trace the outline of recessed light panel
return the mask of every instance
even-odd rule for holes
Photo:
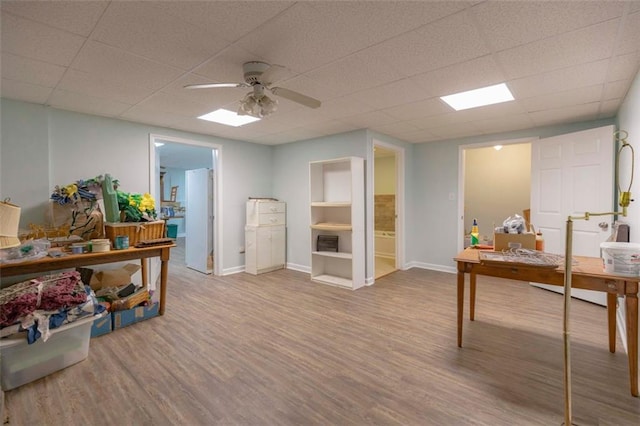
[[[483,106],[495,104],[513,100],[515,99],[504,82],[499,84],[441,97],[441,99],[457,111]]]
[[[198,117],[200,119],[218,123],[235,127],[237,127],[253,122],[258,121],[261,119],[247,115],[238,115],[237,113],[224,109],[219,109],[214,111]]]

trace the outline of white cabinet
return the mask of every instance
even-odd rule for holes
[[[255,275],[283,268],[285,263],[286,231],[285,227],[286,219],[286,203],[268,200],[256,199],[247,202],[245,236],[245,271]]]
[[[349,157],[331,160],[310,162],[310,185],[311,279],[318,282],[354,289],[364,286],[365,282],[364,193],[364,159],[357,157]],[[337,251],[318,250],[318,236],[337,236]]]

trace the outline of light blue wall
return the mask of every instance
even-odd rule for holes
[[[287,203],[287,263],[300,270],[309,270],[311,249],[309,223],[310,219],[309,198],[309,162],[351,156],[366,158],[367,151],[367,138],[366,131],[361,130],[331,136],[275,146],[273,153],[273,196]]]
[[[412,178],[414,187],[409,197],[413,200],[413,209],[412,216],[408,223],[412,224],[408,231],[410,260],[416,265],[425,267],[448,268],[453,272],[455,265],[452,259],[457,253],[458,245],[458,200],[449,200],[449,192],[458,195],[458,168],[459,146],[522,138],[538,137],[543,138],[613,124],[613,119],[608,119],[573,124],[530,129],[520,131],[419,144],[415,145],[413,154],[414,174]]]
[[[186,192],[185,169],[167,168],[165,169],[166,173],[164,176],[164,191],[163,200],[170,200],[171,190],[172,186],[178,186],[176,200],[183,208],[185,205]],[[178,236],[184,236],[185,230],[185,218],[177,218],[175,219],[169,219],[166,224],[173,224],[178,226],[177,230]]]
[[[222,160],[221,178],[224,186],[221,202],[223,227],[223,259],[217,258],[225,271],[236,270],[244,266],[244,256],[238,252],[244,243],[245,199],[256,194],[271,194],[271,147],[124,121],[66,111],[1,98],[1,117],[2,141],[0,147],[0,197],[9,197],[23,208],[21,227],[26,227],[29,222],[42,223],[43,213],[53,187],[108,172],[120,181],[122,188],[129,192],[146,192],[150,190],[149,173],[149,134],[177,137],[220,145]]]

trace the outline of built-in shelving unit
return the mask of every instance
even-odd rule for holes
[[[357,157],[346,157],[337,159],[311,162],[310,166],[311,268],[311,279],[318,282],[353,289],[365,286],[365,262],[364,215],[364,159]],[[318,239],[320,235],[338,236],[337,251],[318,251]]]

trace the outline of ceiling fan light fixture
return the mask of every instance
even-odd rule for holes
[[[271,99],[267,95],[261,94],[256,95],[254,91],[246,95],[240,102],[238,111],[238,115],[246,115],[258,118],[263,118],[273,113],[277,110],[277,100]]]

